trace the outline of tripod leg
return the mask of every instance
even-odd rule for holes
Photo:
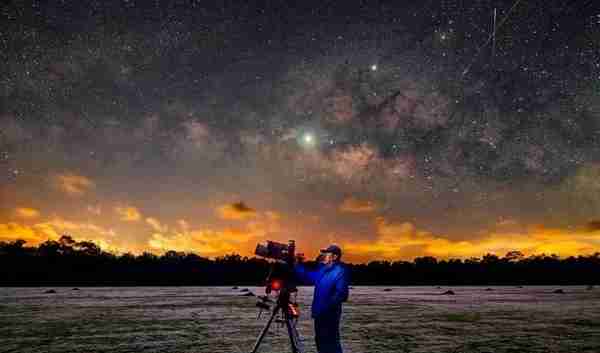
[[[288,335],[289,335],[292,352],[293,353],[303,353],[304,350],[302,344],[300,340],[299,334],[295,325],[292,318],[288,316],[287,318],[286,316],[286,324],[288,331]]]
[[[265,325],[258,338],[251,353],[256,353],[260,344],[262,340],[266,334],[273,320],[277,314],[280,309],[279,305],[274,308],[273,312],[266,325]]]

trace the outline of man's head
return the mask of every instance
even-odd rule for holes
[[[320,262],[327,265],[340,260],[342,254],[339,246],[333,244],[325,248],[320,250],[321,253],[320,258]]]

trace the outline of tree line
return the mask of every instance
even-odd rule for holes
[[[27,246],[25,241],[0,242],[0,286],[128,286],[151,285],[155,286],[184,285],[214,286],[223,285],[263,285],[272,263],[264,259],[244,257],[237,254],[229,254],[211,259],[192,253],[168,251],[159,256],[148,252],[137,255],[128,253],[117,255],[103,250],[95,243],[88,241],[77,242],[70,236],[64,235],[58,241],[48,240],[36,246]],[[350,270],[351,285],[589,285],[600,284],[600,251],[592,255],[561,258],[555,255],[535,255],[526,257],[518,251],[511,251],[502,258],[489,253],[480,258],[439,260],[431,256],[418,257],[411,261],[372,261],[362,264],[345,263]],[[315,261],[307,261],[306,266],[315,266]]]

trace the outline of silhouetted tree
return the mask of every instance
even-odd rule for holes
[[[103,253],[102,252],[99,246],[98,246],[92,242],[88,241],[81,241],[83,242],[79,242],[75,243],[75,249],[76,247],[78,253],[82,255],[89,256],[99,256]]]
[[[8,243],[4,242],[0,242],[0,251],[6,255],[15,256],[23,255],[26,251],[26,249],[23,245],[27,242],[26,241],[21,239],[17,239],[12,242]]]
[[[226,254],[212,260],[193,253],[187,253],[170,250],[160,256],[147,252],[137,255],[126,253],[119,256],[104,251],[96,244],[90,241],[76,241],[69,235],[62,235],[58,241],[48,240],[35,247],[26,247],[24,239],[10,242],[0,242],[0,286],[55,285],[206,285],[262,285],[271,264],[264,259],[243,257],[238,254]],[[439,260],[430,256],[418,257],[412,261],[371,261],[365,264],[347,264],[351,273],[351,284],[356,285],[416,285],[427,284],[441,285],[540,284],[600,284],[600,252],[587,256],[573,256],[563,259],[555,255],[540,254],[527,257],[517,250],[508,252],[502,259],[493,254],[486,254],[481,258]],[[285,270],[284,265],[276,264],[275,275]],[[309,267],[317,264],[313,261],[307,261]]]
[[[484,255],[482,259],[481,263],[486,264],[495,264],[499,262],[499,257],[493,254],[489,254]]]
[[[42,256],[47,257],[56,257],[62,254],[61,248],[61,244],[59,242],[52,240],[48,240],[39,245],[38,249],[38,253]]]
[[[507,252],[507,253],[504,258],[508,261],[518,261],[523,259],[524,258],[524,254],[521,251],[515,250]]]

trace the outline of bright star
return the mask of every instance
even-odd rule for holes
[[[374,64],[370,66],[371,70],[372,71],[376,71],[378,68],[376,64]]]
[[[308,133],[304,135],[304,142],[308,144],[312,144],[314,140],[314,137],[310,134]]]
[[[298,143],[305,148],[311,148],[317,145],[317,138],[313,132],[304,132],[303,134],[299,136]]]

